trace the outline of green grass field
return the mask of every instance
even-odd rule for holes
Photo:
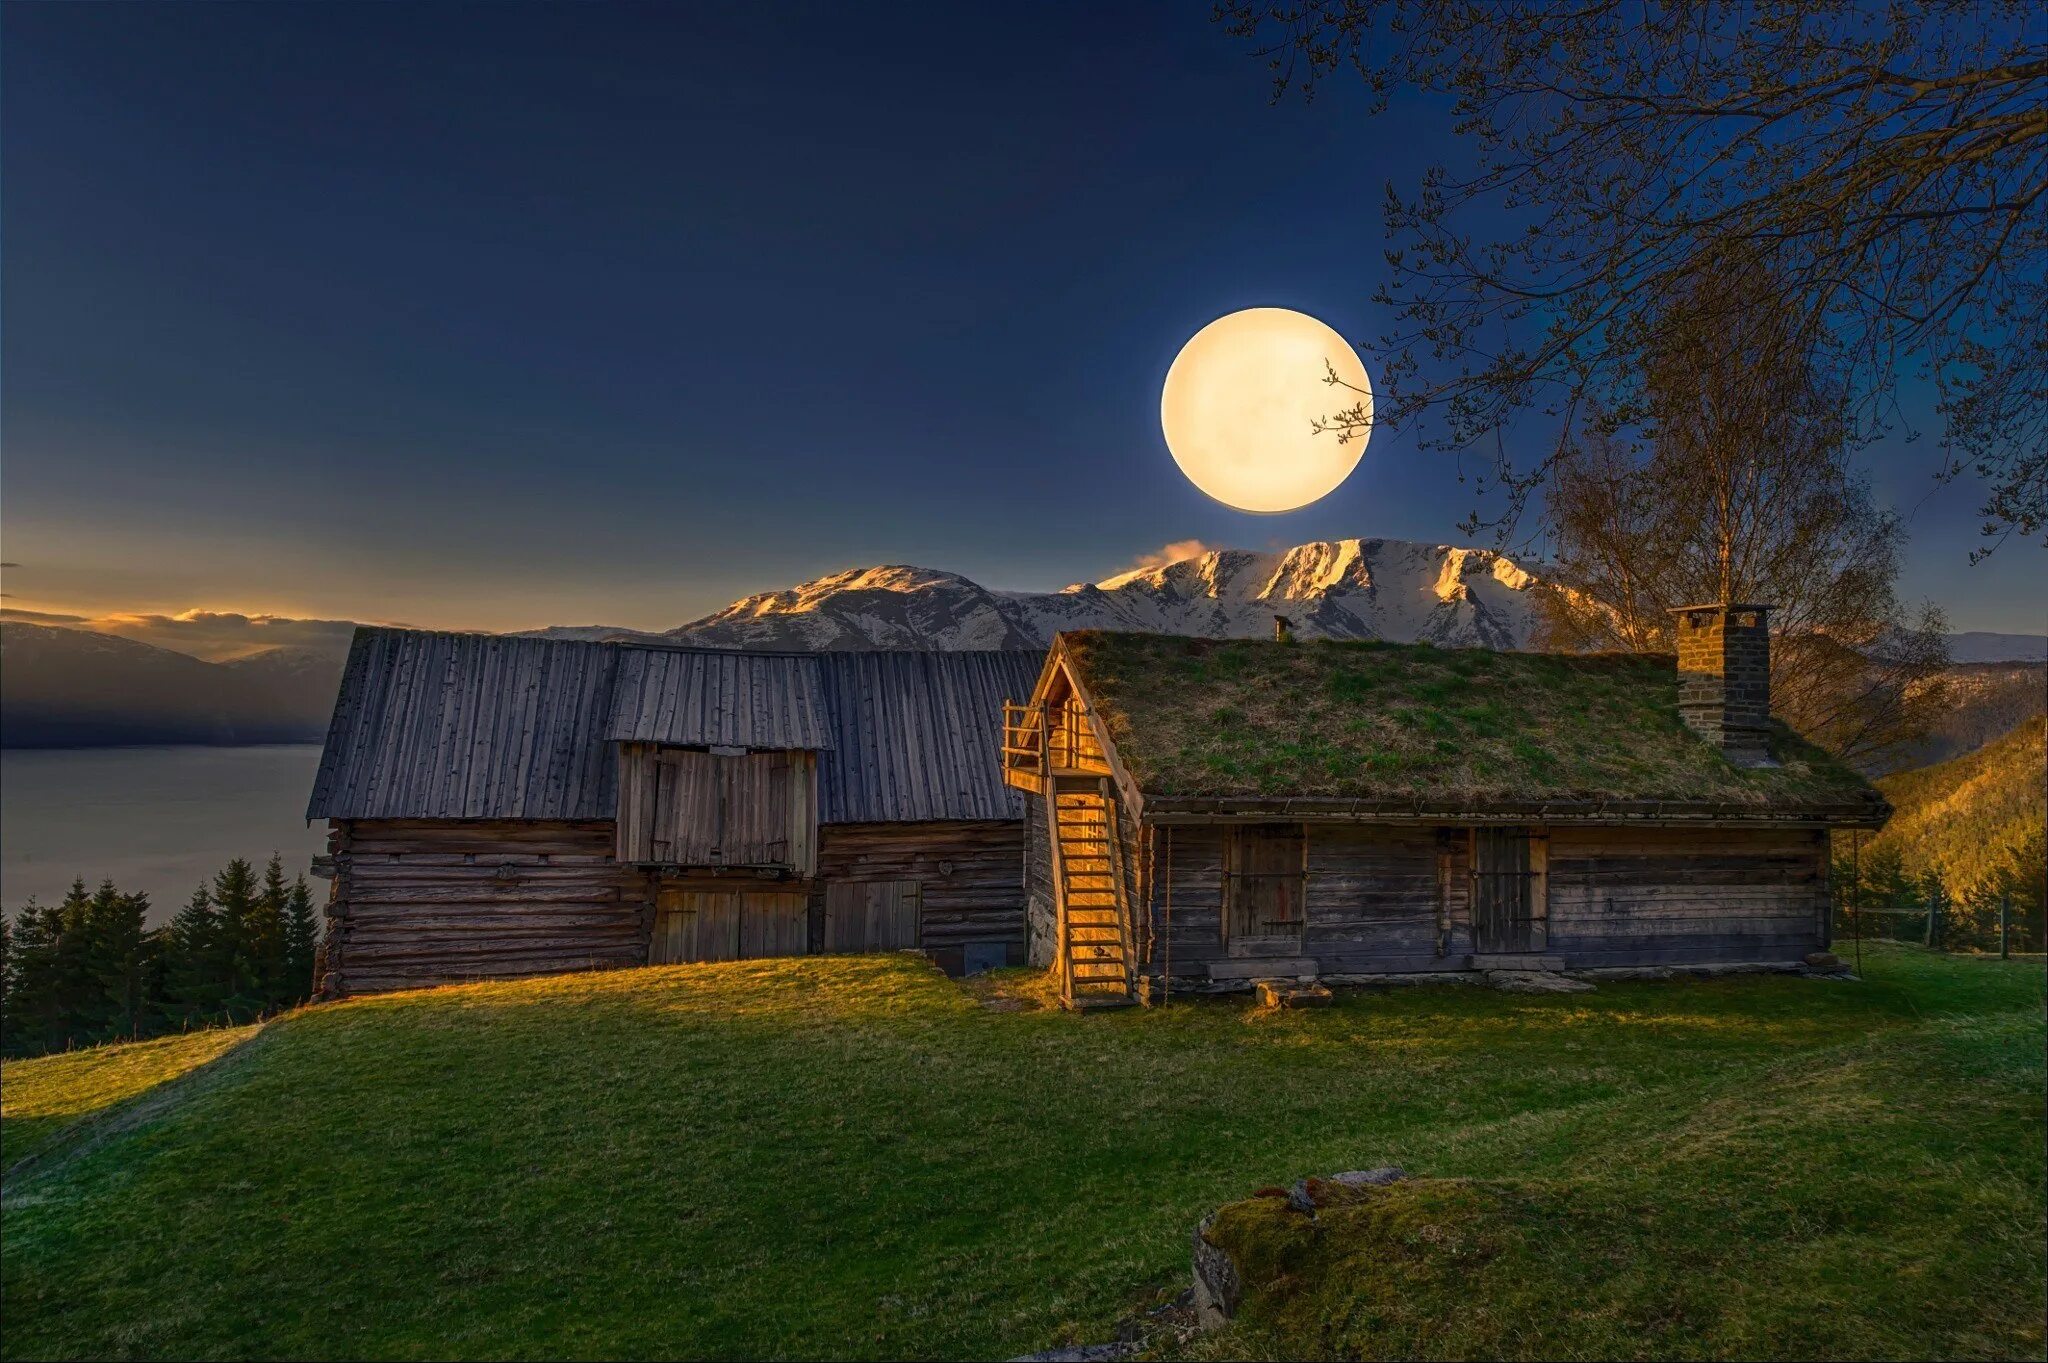
[[[1262,1299],[1263,1314],[1195,1351],[2040,1357],[2044,1341],[2042,967],[1869,951],[1863,984],[1771,977],[1606,985],[1592,995],[1530,998],[1456,987],[1350,994],[1328,1010],[1260,1016],[1237,1001],[1108,1014],[997,1010],[910,958],[835,958],[663,968],[374,998],[295,1014],[216,1058],[198,1037],[158,1043],[162,1086],[139,1093],[138,1070],[85,1053],[6,1065],[4,1142],[41,1148],[4,1183],[6,1356],[999,1356],[1110,1336],[1120,1318],[1186,1283],[1189,1230],[1218,1205],[1302,1175],[1394,1161],[1421,1175],[1485,1181],[1473,1234],[1501,1247],[1481,1273],[1444,1272],[1379,1335],[1345,1283]],[[91,1114],[85,1139],[50,1123]]]

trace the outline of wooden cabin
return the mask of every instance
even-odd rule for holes
[[[1247,987],[1257,979],[1352,980],[1444,972],[1795,962],[1830,943],[1829,830],[1881,825],[1889,808],[1863,779],[1769,719],[1767,607],[1707,605],[1679,615],[1680,658],[1531,654],[1374,643],[1222,641],[1095,631],[1057,637],[1028,700],[1005,706],[1005,779],[1028,796],[1026,880],[1034,961],[1058,970],[1062,998],[1074,1007]]]
[[[643,964],[832,952],[920,949],[953,974],[1024,961],[1026,951],[1021,875],[1024,799],[1004,782],[1000,757],[1002,700],[1029,687],[1041,655],[1016,652],[772,654],[364,628],[355,636],[307,814],[330,822],[329,853],[317,868],[332,877],[317,983],[327,996],[467,980]]]

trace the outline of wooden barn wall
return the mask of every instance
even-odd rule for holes
[[[1829,902],[1826,834],[1816,830],[1552,828],[1550,840],[1550,950],[1577,966],[1790,961],[1825,945]]]
[[[1000,944],[1007,964],[1022,964],[1025,959],[1025,915],[1022,876],[1024,821],[1018,820],[823,825],[819,832],[818,875],[810,900],[812,950],[823,950],[826,884],[865,881],[916,881],[921,889],[921,947],[949,974],[962,970],[967,943]]]
[[[322,951],[325,988],[329,993],[359,993],[455,982],[635,965],[645,961],[651,913],[648,877],[613,861],[614,825],[609,821],[477,821],[363,820],[334,822],[329,840],[335,868]]]
[[[1047,809],[1043,796],[1032,795],[1025,798],[1026,816],[1024,825],[1023,874],[1027,918],[1028,962],[1037,967],[1050,967],[1056,959],[1057,937],[1056,893],[1052,871]]]
[[[1569,967],[1793,961],[1825,944],[1829,909],[1825,837],[1811,830],[1582,828],[1550,827],[1548,955],[1563,956]],[[1472,952],[1467,843],[1463,829],[1311,824],[1307,829],[1306,921],[1302,951],[1325,974],[1413,972],[1464,969]],[[1204,979],[1211,963],[1231,959],[1221,935],[1223,827],[1182,825],[1152,829],[1150,872],[1136,897],[1151,925],[1147,963],[1151,973]],[[1032,824],[1032,843],[1042,839],[1042,819]]]

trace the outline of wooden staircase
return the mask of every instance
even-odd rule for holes
[[[1089,775],[1056,775],[1047,787],[1051,860],[1058,897],[1059,962],[1062,1004],[1075,1009],[1130,1005],[1133,1001],[1133,949],[1125,892],[1121,843],[1114,826],[1115,806],[1107,778]]]

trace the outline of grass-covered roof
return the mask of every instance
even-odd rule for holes
[[[1684,726],[1678,716],[1676,670],[1670,657],[1525,653],[1372,642],[1220,641],[1148,634],[1086,631],[1062,635],[1065,651],[1132,779],[1150,800],[1291,799],[1467,807],[1602,804],[1687,806],[1768,815],[1878,807],[1880,797],[1859,775],[1781,726],[1771,743],[1776,769],[1739,770]]]

